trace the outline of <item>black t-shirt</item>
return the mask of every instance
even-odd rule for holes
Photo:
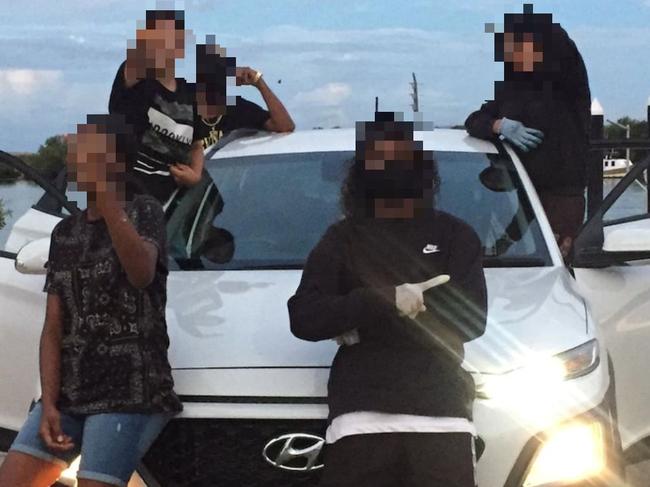
[[[144,289],[137,289],[130,284],[113,246],[104,219],[88,222],[86,212],[64,218],[53,230],[44,291],[60,296],[63,310],[63,334],[61,344],[61,384],[58,406],[62,411],[73,414],[95,414],[109,412],[138,412],[143,413],[179,411],[183,408],[173,389],[173,381],[167,355],[169,343],[165,318],[167,266],[167,252],[164,216],[160,205],[152,196],[138,195],[127,208],[127,215],[141,237],[157,246],[159,256],[153,282]]]
[[[156,80],[141,80],[129,89],[125,85],[124,70],[125,62],[118,69],[112,88],[108,109],[112,113],[123,113],[135,127],[140,144],[137,162],[128,170],[146,191],[163,203],[167,201],[177,186],[169,171],[169,166],[177,163],[190,164],[190,151],[192,143],[200,139],[195,134],[195,126],[197,122],[194,87],[181,78],[177,78],[177,89],[173,93]]]
[[[264,129],[264,125],[270,116],[269,112],[256,104],[238,96],[234,106],[228,106],[226,114],[215,119],[206,121],[199,116],[195,127],[197,139],[202,140],[204,150],[217,143],[221,137],[236,129],[248,128],[260,130]]]

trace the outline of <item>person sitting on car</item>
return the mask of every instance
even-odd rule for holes
[[[160,204],[150,195],[131,196],[126,190],[125,170],[135,156],[136,140],[132,128],[121,115],[89,115],[87,120],[68,141],[68,180],[87,195],[87,210],[63,219],[53,229],[44,290],[47,294],[45,319],[40,344],[40,371],[42,395],[29,414],[0,469],[0,487],[44,487],[52,485],[64,470],[81,454],[78,487],[126,486],[139,461],[169,420],[183,407],[175,393],[167,351],[169,342],[165,320],[167,263],[164,215]]]
[[[135,127],[140,143],[137,160],[128,171],[147,192],[157,198],[161,203],[166,204],[180,187],[192,187],[201,181],[204,163],[203,145],[194,128],[197,120],[194,87],[182,78],[175,78],[175,60],[184,57],[184,12],[172,10],[151,10],[146,13],[146,27],[137,31],[135,47],[127,49],[127,59],[119,68],[113,84],[109,102],[109,113],[123,113]]]
[[[467,117],[465,127],[470,135],[486,139],[500,138],[509,142],[520,157],[537,191],[563,254],[567,256],[583,222],[585,209],[586,165],[588,160],[590,112],[591,98],[587,73],[583,60],[575,44],[561,26],[553,21],[551,14],[532,13],[532,6],[526,6],[524,14],[506,14],[504,33],[495,34],[496,60],[504,62],[504,81],[495,83],[495,98]],[[512,236],[504,235],[505,240],[513,240]]]
[[[352,487],[370,486],[475,487],[474,427],[471,418],[474,389],[472,377],[462,367],[463,343],[483,335],[486,323],[486,291],[480,240],[470,225],[434,208],[434,194],[440,184],[434,156],[413,139],[414,124],[397,120],[394,113],[377,113],[375,121],[358,124],[356,155],[343,188],[344,219],[330,226],[308,257],[298,289],[288,302],[291,330],[296,337],[311,341],[336,339],[341,345],[332,365],[328,388],[329,424],[326,434],[325,466],[321,486]]]
[[[204,149],[216,144],[222,136],[236,129],[248,128],[273,132],[292,132],[295,127],[293,120],[284,106],[264,80],[261,72],[247,67],[235,67],[235,58],[227,57],[225,50],[215,43],[213,36],[208,36],[208,42],[196,46],[196,95],[197,109],[200,119],[196,128],[200,135]],[[234,104],[229,106],[227,102],[227,76],[235,74],[237,85],[251,85],[257,88],[265,101],[268,111],[238,95]]]

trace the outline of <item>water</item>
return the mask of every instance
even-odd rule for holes
[[[11,213],[5,216],[6,225],[0,230],[0,249],[3,249],[14,222],[39,200],[45,191],[37,185],[26,181],[20,181],[8,184],[0,184],[0,198],[3,202],[3,207]]]
[[[0,230],[0,249],[3,249],[13,223],[33,205],[37,202],[43,193],[42,189],[37,185],[24,181],[20,181],[10,184],[0,184],[0,197],[3,201],[5,208],[12,213],[6,217],[6,226]],[[633,183],[604,217],[610,220],[647,213],[647,191],[645,186],[640,183]],[[604,194],[608,194],[621,180],[608,178],[604,180]]]

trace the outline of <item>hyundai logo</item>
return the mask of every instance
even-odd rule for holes
[[[314,435],[299,433],[287,434],[273,439],[267,443],[263,451],[263,455],[265,460],[272,465],[277,468],[289,471],[298,471],[303,472],[316,470],[325,466],[319,460],[320,453],[325,442],[323,438]]]

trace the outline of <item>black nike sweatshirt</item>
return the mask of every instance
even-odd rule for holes
[[[462,221],[443,212],[434,211],[428,217],[408,220],[370,219],[357,220],[345,219],[331,226],[309,255],[298,289],[288,302],[291,330],[296,337],[312,341],[331,339],[353,329],[359,329],[360,343],[350,346],[341,346],[332,364],[328,386],[329,420],[348,412],[360,411],[470,418],[475,386],[471,377],[462,367],[463,343],[483,335],[486,323],[487,299],[480,240],[472,229]],[[399,315],[395,305],[395,287],[401,284],[422,282],[441,274],[450,274],[450,283],[429,290],[424,294],[427,310],[413,319]]]

